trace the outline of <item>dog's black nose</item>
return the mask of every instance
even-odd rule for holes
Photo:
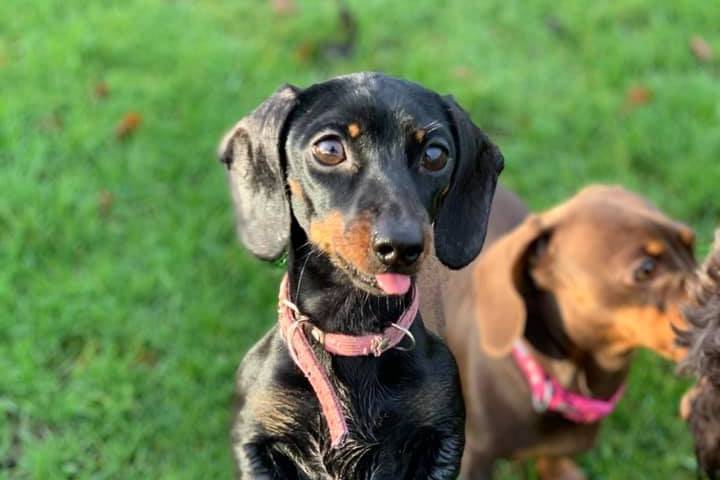
[[[423,252],[424,248],[424,236],[421,228],[401,227],[396,228],[387,228],[378,230],[374,236],[373,248],[377,258],[385,265],[391,267],[409,267],[415,264]]]

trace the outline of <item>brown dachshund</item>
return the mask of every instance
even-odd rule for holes
[[[689,353],[683,364],[683,369],[697,375],[701,380],[684,396],[681,406],[681,416],[687,420],[695,441],[695,449],[699,467],[712,479],[720,477],[720,229],[716,233],[715,244],[703,266],[699,269],[697,277],[693,284],[690,303],[684,311],[689,328],[681,332],[679,338],[681,345],[689,348]]]
[[[619,187],[590,186],[565,203],[542,214],[530,215],[519,200],[506,190],[497,189],[485,249],[470,267],[452,274],[443,288],[443,306],[447,340],[459,363],[466,406],[466,444],[462,466],[463,479],[490,479],[497,458],[536,459],[541,479],[581,479],[586,477],[569,457],[592,448],[604,415],[578,421],[571,414],[580,404],[562,399],[581,396],[582,407],[589,403],[611,408],[622,392],[634,349],[643,347],[651,349],[666,357],[677,361],[685,352],[674,344],[673,326],[682,326],[681,304],[686,298],[686,283],[695,268],[693,252],[694,234],[689,228],[672,220],[642,198]],[[538,401],[531,402],[531,384],[543,387]],[[523,361],[529,361],[538,372],[522,373]],[[527,357],[515,358],[523,352]]]

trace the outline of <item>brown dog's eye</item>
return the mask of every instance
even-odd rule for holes
[[[643,282],[649,280],[655,272],[657,265],[657,261],[652,257],[645,257],[640,263],[636,269],[634,273],[634,277],[637,282]]]
[[[444,147],[437,145],[430,145],[424,152],[421,164],[423,168],[429,171],[436,172],[441,170],[446,166],[448,159],[448,152]]]
[[[316,160],[322,164],[328,166],[335,166],[342,162],[346,159],[344,148],[340,139],[336,137],[326,137],[316,142],[312,147],[312,153]]]

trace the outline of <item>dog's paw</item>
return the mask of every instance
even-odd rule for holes
[[[566,457],[544,457],[537,460],[537,472],[541,480],[586,480],[587,477],[574,461]]]

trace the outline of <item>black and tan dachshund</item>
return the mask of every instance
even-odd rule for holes
[[[457,270],[474,259],[483,245],[490,204],[504,160],[497,149],[450,97],[444,97],[410,82],[374,73],[359,73],[332,79],[303,89],[285,85],[242,120],[226,136],[221,145],[221,160],[227,165],[241,240],[254,255],[270,261],[288,251],[288,268],[279,323],[247,353],[237,373],[237,410],[232,432],[233,448],[240,479],[453,479],[457,474],[464,441],[464,409],[456,364],[445,345],[427,330],[412,310],[407,328],[396,324],[416,304],[414,278],[426,256],[435,254],[444,265]],[[381,341],[364,353],[329,354],[329,337],[335,335],[356,345],[368,338]],[[397,332],[402,332],[397,348],[390,348]]]

